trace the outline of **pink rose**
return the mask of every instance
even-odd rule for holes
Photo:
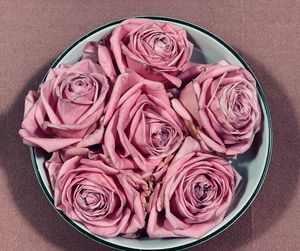
[[[42,84],[38,93],[30,91],[26,98],[24,117],[22,124],[22,128],[19,132],[25,144],[41,147],[47,151],[52,152],[79,142],[82,146],[91,145],[99,142],[101,137],[101,132],[104,128],[100,129],[99,120],[103,113],[104,108],[109,87],[108,81],[104,74],[103,69],[98,65],[93,63],[89,60],[84,60],[72,65],[63,65],[59,68],[51,70],[45,82]]]
[[[54,192],[54,196],[55,206],[72,219],[83,224],[88,230],[97,235],[103,237],[114,237],[118,235],[131,238],[138,236],[140,231],[144,228],[145,224],[146,211],[144,205],[143,191],[148,186],[145,182],[136,178],[132,175],[125,175],[112,168],[99,160],[93,160],[82,158],[82,156],[76,156],[65,161],[58,157],[59,153],[56,152],[50,161],[46,163]]]
[[[176,86],[176,87],[180,87],[182,81],[176,76],[189,66],[189,61],[191,57],[193,49],[193,44],[188,41],[185,29],[175,24],[137,18],[139,19],[128,19],[123,22],[113,30],[110,40],[111,48],[114,55],[118,67],[121,73],[125,72],[126,68],[129,68],[146,78],[164,83],[169,87],[168,82]]]
[[[162,182],[156,185],[149,207],[149,217],[147,231],[150,238],[177,237],[185,237],[200,238],[210,230],[222,221],[229,206],[236,187],[241,177],[235,172],[233,168],[225,159],[215,156],[201,153],[199,143],[191,137],[187,137],[181,148],[168,168],[168,170]]]
[[[180,103],[177,99],[172,100],[173,107],[185,120],[191,133],[199,140],[202,150],[208,152],[214,152],[231,156],[242,153],[249,149],[253,141],[255,133],[260,130],[261,112],[256,90],[256,82],[252,75],[246,70],[238,66],[229,65],[225,60],[213,65],[208,65],[196,79],[188,84],[181,92],[179,97]]]
[[[162,83],[146,80],[134,72],[130,73],[125,72],[118,77],[115,83],[106,111],[103,123],[106,127],[103,146],[104,152],[111,160],[115,167],[121,169],[132,169],[137,168],[146,172],[152,171],[163,159],[171,154],[179,148],[183,140],[185,131],[185,125],[172,108],[166,91]]]

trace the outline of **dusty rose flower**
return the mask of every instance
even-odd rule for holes
[[[22,124],[22,128],[19,132],[25,144],[40,147],[49,152],[52,152],[79,142],[82,146],[97,143],[100,139],[102,129],[99,129],[99,120],[103,113],[109,86],[107,79],[101,67],[93,63],[89,60],[84,60],[72,65],[63,65],[59,68],[51,70],[46,80],[41,86],[39,92],[30,91],[26,97],[24,117]]]
[[[189,61],[192,55],[193,45],[188,41],[185,29],[175,24],[137,18],[139,19],[128,19],[123,22],[113,30],[110,40],[111,49],[114,55],[118,67],[121,73],[125,72],[126,68],[133,70],[144,77],[153,80],[163,82],[169,87],[170,83],[178,87],[181,85],[181,80],[176,76],[189,66]]]
[[[172,103],[174,108],[185,120],[191,132],[200,143],[203,151],[212,152],[233,156],[244,152],[249,149],[253,141],[255,133],[260,130],[261,112],[256,90],[256,82],[252,75],[246,70],[238,66],[230,65],[224,61],[219,62],[219,63],[205,67],[198,77],[187,85],[180,93],[179,100],[173,98]]]
[[[143,191],[147,188],[147,184],[133,175],[128,175],[121,173],[107,165],[100,160],[92,160],[84,158],[81,156],[76,156],[65,161],[59,157],[60,153],[56,152],[46,165],[48,169],[54,192],[54,196],[55,206],[62,211],[73,220],[80,222],[85,226],[93,233],[102,237],[114,237],[118,235],[131,238],[137,237],[145,225],[145,221],[146,211],[144,205]]]
[[[158,82],[147,80],[135,73],[126,73],[120,75],[116,80],[106,111],[103,124],[107,126],[105,131],[103,148],[105,153],[111,160],[117,168],[124,169],[132,169],[137,168],[146,172],[152,171],[163,159],[171,154],[179,148],[183,140],[185,131],[185,126],[183,122],[171,107],[169,99],[163,84]]]
[[[147,232],[150,238],[177,237],[185,237],[200,238],[210,230],[222,221],[229,206],[236,187],[241,177],[235,172],[233,168],[225,159],[215,156],[201,153],[199,143],[191,137],[187,137],[184,143],[168,168],[167,172],[161,183],[156,185],[149,207],[149,218],[147,228]]]

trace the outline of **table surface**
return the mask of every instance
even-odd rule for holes
[[[300,154],[300,69],[300,1],[270,1],[180,1],[160,0],[133,1],[128,0],[84,1],[42,1],[0,0],[0,125],[1,130],[0,173],[0,250],[111,250],[85,237],[68,225],[53,209],[42,192],[34,175],[28,148],[22,144],[17,134],[23,115],[24,96],[31,89],[36,89],[46,71],[58,55],[71,43],[86,32],[113,20],[140,15],[154,15],[176,17],[199,25],[220,36],[241,54],[254,71],[263,87],[270,107],[273,125],[273,153],[270,168],[263,187],[252,205],[238,221],[224,232],[213,239],[191,250],[300,250],[300,201],[299,176]]]

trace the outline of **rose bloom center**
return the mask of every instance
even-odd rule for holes
[[[80,207],[81,208],[85,210],[99,210],[99,215],[104,215],[108,210],[108,196],[105,192],[101,193],[98,193],[93,191],[89,189],[81,188],[78,193],[76,197],[77,197],[77,202]]]
[[[167,145],[171,137],[171,129],[168,127],[160,127],[159,129],[152,133],[151,138],[152,138],[152,142],[155,147],[163,147]]]
[[[191,193],[195,201],[199,206],[199,208],[203,208],[207,202],[210,202],[215,196],[215,190],[213,187],[213,186],[207,177],[204,176],[206,175],[201,175],[197,180],[191,184]]]

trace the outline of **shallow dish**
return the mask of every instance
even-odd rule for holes
[[[272,145],[272,131],[270,115],[266,99],[261,86],[256,79],[259,98],[262,108],[263,118],[260,131],[256,136],[251,148],[232,162],[233,165],[241,175],[243,179],[237,190],[230,207],[223,221],[200,239],[182,238],[152,239],[141,238],[139,239],[128,239],[120,237],[112,238],[103,238],[96,236],[90,232],[82,225],[70,219],[63,212],[56,210],[64,219],[83,234],[107,246],[124,250],[145,250],[184,249],[205,242],[223,231],[237,220],[245,211],[250,205],[258,193],[266,175],[270,160]],[[204,29],[192,24],[176,19],[161,17],[146,17],[161,21],[168,22],[172,22],[184,27],[187,31],[190,39],[194,44],[199,46],[201,50],[195,50],[191,61],[201,63],[214,63],[224,59],[231,64],[238,65],[245,68],[253,74],[250,68],[237,52],[218,37]],[[119,20],[100,27],[93,31],[83,36],[75,42],[60,55],[50,68],[55,68],[62,64],[74,64],[81,58],[83,49],[85,44],[90,41],[98,41],[123,20]],[[42,150],[35,148],[31,148],[31,155],[35,173],[42,188],[50,202],[53,206],[53,194],[44,164],[46,159],[49,155]]]

